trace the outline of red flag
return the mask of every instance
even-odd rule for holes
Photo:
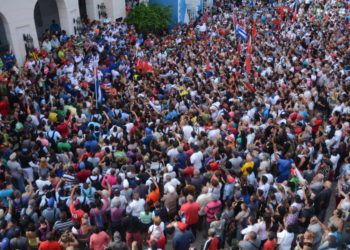
[[[247,52],[250,56],[251,55],[253,51],[251,38],[250,36],[247,46]]]
[[[250,56],[247,56],[245,60],[244,67],[245,65],[245,70],[249,75],[251,72],[251,61]]]
[[[240,42],[238,41],[237,49],[237,53],[240,55],[242,50]]]
[[[250,92],[254,93],[256,91],[255,87],[250,84],[251,83],[246,82],[245,85],[245,86]]]
[[[256,24],[257,23],[253,22],[252,27],[252,36],[254,39],[257,35],[257,31]]]
[[[149,62],[145,61],[144,60],[143,69],[145,72],[153,72],[153,68],[151,64]]]
[[[298,13],[296,8],[293,14],[292,22],[294,23],[294,22],[298,21]]]
[[[140,60],[140,59],[136,61],[136,65],[135,65],[137,70],[141,72],[151,72],[153,71],[153,67],[152,66],[149,62],[142,60]]]
[[[142,66],[142,61],[139,59],[138,59],[135,64],[135,66],[137,70],[141,70]]]

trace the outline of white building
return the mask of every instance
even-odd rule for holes
[[[60,25],[61,29],[66,30],[68,35],[76,34],[77,30],[77,20],[81,17],[89,18],[91,20],[98,20],[104,18],[104,15],[107,15],[108,19],[112,20],[125,17],[125,0],[0,0],[0,53],[8,49],[13,51],[20,65],[24,62],[26,54],[25,43],[30,39],[36,48],[40,45],[38,39],[45,30],[49,28],[53,20]]]

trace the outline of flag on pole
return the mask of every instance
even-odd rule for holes
[[[135,64],[136,68],[138,71],[147,73],[149,72],[153,72],[153,66],[147,61],[143,61],[145,60],[138,59]]]
[[[246,31],[239,25],[237,23],[236,28],[236,32],[237,36],[241,38],[242,40],[247,41],[248,37],[248,35]]]
[[[251,73],[251,68],[252,70],[251,66],[251,62],[250,55],[248,55],[245,60],[244,67],[245,67],[245,71],[249,74]]]
[[[250,55],[252,55],[253,50],[252,45],[251,37],[250,36],[247,46],[247,53]]]
[[[97,65],[95,65],[94,70],[95,87],[96,106],[98,106],[98,104],[102,102],[102,93],[100,84],[98,80],[98,76]]]
[[[293,13],[292,21],[293,23],[298,21],[298,10],[296,7]]]
[[[253,22],[252,27],[252,36],[254,39],[257,35],[257,29],[256,24],[257,23]]]
[[[237,47],[237,51],[238,55],[240,55],[242,51],[241,45],[239,41],[238,42]]]

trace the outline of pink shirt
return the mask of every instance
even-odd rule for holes
[[[107,182],[111,185],[109,186],[113,186],[117,184],[117,177],[109,174],[107,175],[103,178],[101,185],[102,184],[103,186],[107,186]]]
[[[90,249],[93,250],[104,250],[108,245],[109,241],[109,237],[107,233],[103,231],[102,231],[97,234],[95,233],[91,235],[90,240]]]

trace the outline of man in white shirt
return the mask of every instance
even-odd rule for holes
[[[176,178],[172,178],[172,176],[170,175],[166,175],[166,182],[164,186],[164,193],[168,193],[169,191],[169,186],[171,186],[175,188],[176,191],[177,186],[178,186],[182,183]]]
[[[278,250],[290,250],[291,248],[292,243],[294,238],[294,233],[292,232],[292,228],[290,225],[286,227],[288,228],[287,229],[283,229],[283,231],[277,233],[277,241],[279,248],[278,246]]]
[[[121,195],[119,190],[116,190],[114,193],[114,197],[112,198],[111,203],[112,205],[120,203],[118,204],[120,204],[120,208],[125,209],[127,205],[128,202],[127,201],[126,197],[123,195]]]
[[[184,140],[187,141],[188,141],[191,136],[192,131],[194,130],[192,126],[188,124],[184,125],[186,126],[183,126],[182,130],[184,135]]]
[[[134,193],[132,202],[128,205],[126,209],[127,213],[131,213],[132,215],[138,218],[140,217],[140,213],[143,211],[144,211],[145,200],[139,197],[139,193]]]
[[[167,154],[168,158],[169,156],[170,162],[174,162],[174,160],[178,155],[179,153],[177,149],[177,145],[175,141],[173,144],[173,147],[172,148],[168,150]]]
[[[196,152],[191,155],[190,160],[191,163],[194,167],[196,169],[200,171],[200,170],[202,167],[203,153],[200,151],[198,146],[196,144],[193,148],[193,150]]]

